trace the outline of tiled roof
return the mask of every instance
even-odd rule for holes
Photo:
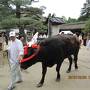
[[[64,24],[65,23],[63,19],[58,17],[52,17],[54,18],[50,18],[50,22],[55,25],[60,24]]]

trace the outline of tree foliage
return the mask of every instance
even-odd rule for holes
[[[16,28],[18,27],[21,33],[22,31],[23,33],[24,28],[27,28],[29,30],[33,30],[31,31],[35,30],[39,32],[44,31],[48,30],[47,29],[47,25],[44,25],[43,22],[43,15],[42,17],[43,12],[42,9],[30,7],[30,6],[28,7],[29,4],[31,4],[31,2],[29,2],[34,0],[0,0],[0,10],[1,8],[0,12],[0,16],[1,16],[3,17],[1,21],[0,22],[0,28],[8,29],[12,28]],[[1,7],[2,6],[4,7]],[[13,8],[14,7],[16,8]],[[6,16],[3,16],[4,15]]]
[[[13,14],[13,10],[12,9],[8,4],[8,1],[10,0],[0,0],[0,21],[3,21],[1,20],[8,18],[6,17]]]
[[[80,21],[87,21],[88,19],[89,17],[90,19],[90,1],[88,0],[86,0],[86,4],[85,2],[84,5],[82,9],[81,10],[81,14],[79,18],[77,19]]]
[[[33,30],[36,29],[34,30],[40,31],[38,30],[43,31],[47,29],[47,26],[44,25],[42,20],[43,16],[42,15],[43,13],[41,9],[37,8],[30,7],[20,8],[20,18],[17,18],[15,14],[16,14],[15,10],[14,9],[10,7],[11,9],[11,13],[13,10],[13,13],[8,15],[6,14],[5,13],[6,17],[5,15],[6,19],[5,17],[0,23],[1,27],[4,28],[10,28],[22,26],[25,28],[27,27]],[[3,12],[1,9],[2,13],[3,15]],[[5,9],[5,10],[9,11],[6,9]],[[1,13],[0,15],[2,16]],[[7,0],[9,1],[11,0]],[[13,0],[15,1],[17,0]],[[2,4],[3,6],[3,3]]]
[[[23,6],[30,5],[32,4],[30,3],[34,0],[8,0],[10,5],[11,4],[12,4],[16,6],[17,5]]]
[[[24,8],[28,6],[29,5],[31,5],[32,1],[35,1],[33,0],[9,0],[8,4],[9,3],[10,6],[11,4],[13,8],[14,5],[15,9],[15,13],[17,18],[20,18],[21,16],[20,17],[21,13],[21,8]]]
[[[86,15],[81,16],[83,15],[81,15],[78,19],[78,21],[87,21],[90,17],[90,16]]]
[[[73,23],[77,22],[77,19],[76,19],[69,17],[67,21],[65,22],[69,23]]]
[[[40,14],[38,15],[41,15],[43,14],[43,11],[41,9],[37,8],[29,7],[25,7],[27,8],[22,8],[21,11],[24,15],[25,14],[30,17],[31,16]]]
[[[86,23],[84,32],[88,32],[87,33],[89,32],[90,34],[90,18]]]
[[[73,23],[78,22],[78,20],[74,18],[69,17],[68,19],[64,16],[60,17],[63,18],[63,21],[64,19],[65,23]]]
[[[60,17],[64,19],[63,20],[65,21],[65,24],[67,22],[67,18],[64,16]]]

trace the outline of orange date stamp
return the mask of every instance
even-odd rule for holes
[[[90,79],[90,76],[83,76],[79,75],[79,76],[74,75],[72,76],[68,76],[68,79]]]

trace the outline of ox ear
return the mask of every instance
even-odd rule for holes
[[[34,36],[32,38],[30,42],[28,42],[29,47],[33,46],[32,45],[32,44],[36,44],[37,43],[38,33],[37,31]]]

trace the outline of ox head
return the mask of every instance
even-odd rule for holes
[[[37,43],[38,33],[37,31],[33,37],[32,37],[31,41],[27,43],[29,45],[25,46],[24,47],[24,56],[23,60],[20,61],[21,67],[22,69],[26,69],[32,65],[34,62],[35,64],[35,59],[38,52],[39,46],[35,43]]]
[[[21,68],[24,69],[30,68],[29,67],[37,62],[37,55],[39,52],[40,46],[36,44],[34,44],[30,47],[26,46],[24,49],[25,53],[24,51],[25,55],[24,53],[24,57],[20,62]],[[25,50],[26,50],[26,51],[25,52]]]

